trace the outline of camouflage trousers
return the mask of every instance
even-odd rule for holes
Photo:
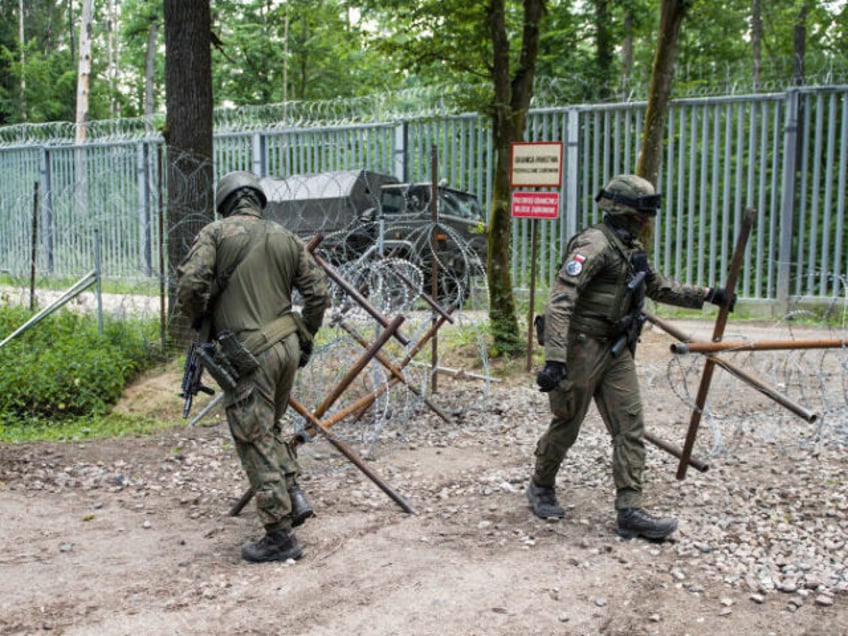
[[[285,441],[280,421],[286,409],[297,369],[300,353],[297,335],[292,334],[257,356],[260,366],[253,374],[240,380],[236,390],[226,396],[226,413],[229,426],[241,464],[255,493],[257,511],[261,523],[266,526],[291,527],[291,503],[288,491],[296,482],[299,472],[295,449]]]
[[[614,358],[610,353],[610,341],[579,334],[568,345],[567,378],[548,394],[553,417],[547,430],[539,439],[536,447],[534,479],[540,485],[553,486],[562,461],[577,439],[580,428],[593,399],[612,438],[613,456],[613,474],[616,491],[615,508],[641,507],[643,469],[645,461],[644,422],[637,376],[632,352],[627,348]]]

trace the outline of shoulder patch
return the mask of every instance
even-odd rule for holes
[[[566,264],[565,269],[566,273],[570,276],[577,276],[581,273],[583,268],[583,264],[586,260],[586,257],[578,253],[577,252]]]

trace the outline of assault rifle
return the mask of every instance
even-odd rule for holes
[[[201,361],[201,349],[208,339],[209,328],[208,319],[198,332],[187,353],[181,387],[180,397],[184,398],[183,418],[188,418],[194,397],[199,391],[208,395],[214,395],[214,390],[202,383],[203,365]]]
[[[238,379],[255,371],[259,366],[259,361],[238,340],[230,331],[222,331],[217,335],[216,342],[203,335],[200,331],[196,340],[190,347],[186,361],[186,368],[183,379],[181,396],[186,398],[183,416],[188,417],[193,397],[198,391],[214,395],[214,390],[202,384],[201,375],[204,367],[225,393],[236,390]]]
[[[180,397],[185,399],[183,411],[183,418],[187,418],[190,412],[194,396],[200,391],[208,395],[214,394],[214,390],[203,384],[201,379],[203,368],[200,359],[201,344],[198,342],[193,342],[190,346],[187,354],[181,388]]]
[[[627,286],[627,296],[634,296],[631,311],[619,320],[618,336],[611,349],[612,357],[618,357],[625,347],[634,343],[638,340],[647,317],[644,311],[644,281],[648,272],[643,270],[638,272],[632,277]]]

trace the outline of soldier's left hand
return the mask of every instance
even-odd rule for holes
[[[566,378],[567,372],[565,363],[554,361],[547,361],[545,366],[537,375],[536,381],[539,387],[541,392],[549,392],[558,386],[559,382]]]
[[[727,305],[729,312],[733,312],[737,301],[737,294],[733,292],[732,299],[725,288],[721,287],[717,287],[715,288],[710,288],[707,293],[706,300],[717,306],[723,306]]]

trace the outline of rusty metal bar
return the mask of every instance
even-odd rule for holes
[[[399,368],[403,369],[411,363],[415,355],[417,355],[428,341],[435,336],[439,329],[443,326],[447,319],[444,317],[440,316],[421,337],[417,342],[407,353],[399,364]],[[364,412],[371,404],[362,407],[362,412],[355,418],[358,419],[364,415]],[[393,378],[394,382],[390,383],[392,387],[397,383],[397,379]],[[383,393],[374,394],[374,400],[382,394]],[[450,307],[450,312],[454,309]]]
[[[384,384],[383,384],[374,391],[363,396],[354,402],[343,408],[324,420],[322,420],[325,426],[330,427],[359,411],[369,408],[373,402],[401,381],[398,377],[393,377]],[[313,437],[318,432],[313,429],[307,429],[303,432]],[[295,437],[297,443],[306,441],[302,434]]]
[[[439,366],[434,369],[438,373],[462,380],[463,379],[471,379],[496,383],[500,383],[502,379],[466,371],[463,369],[457,369]],[[413,366],[424,366],[423,363],[419,363],[415,362]]]
[[[529,293],[529,302],[527,322],[527,334],[526,355],[525,370],[529,373],[532,367],[532,356],[534,331],[533,318],[535,310],[536,273],[537,265],[538,241],[538,218],[532,218],[532,225],[531,248],[531,259],[530,261],[531,271]]]
[[[736,377],[748,383],[755,389],[800,417],[810,423],[814,423],[818,418],[818,414],[812,412],[800,405],[794,403],[789,398],[759,381],[753,376],[736,366],[731,364],[726,360],[717,356],[707,356],[717,364]]]
[[[444,421],[449,423],[451,420],[443,410],[435,404],[405,377],[402,370],[383,354],[377,351],[375,359],[379,362],[399,380],[407,386],[416,396],[420,397],[429,408]],[[369,344],[353,327],[343,320],[339,320],[338,324],[361,345],[367,348]]]
[[[331,393],[327,395],[324,400],[316,409],[315,414],[320,418],[342,394],[371,360],[378,355],[380,349],[387,342],[389,338],[396,335],[399,327],[406,318],[402,315],[397,315],[380,334],[375,341],[363,354],[351,368]]]
[[[671,344],[671,353],[682,354],[694,353],[709,354],[722,351],[757,351],[778,350],[848,348],[848,339],[823,339],[820,340],[757,341],[734,341],[712,342],[682,342]]]
[[[335,388],[324,400],[315,411],[315,417],[320,418],[341,395],[390,337],[396,334],[397,329],[404,320],[404,316],[397,316],[379,336],[375,342],[360,358]],[[251,485],[229,512],[229,516],[237,516],[255,494]],[[290,397],[288,403],[293,406],[292,397]]]
[[[324,269],[328,276],[338,285],[358,304],[378,322],[382,326],[385,328],[389,326],[389,319],[372,304],[359,290],[354,287],[347,281],[319,254],[315,250],[314,246],[310,251],[318,264]],[[405,346],[409,345],[410,340],[397,331],[392,335]]]
[[[432,254],[431,273],[431,294],[435,300],[439,299],[439,286],[438,282],[439,276],[438,239],[439,207],[438,174],[438,153],[436,144],[431,145],[431,176],[432,180],[431,207],[431,217],[433,224],[430,237]],[[434,369],[438,363],[438,336],[436,332],[431,342],[431,365]],[[436,373],[431,373],[430,391],[434,394],[438,392],[438,377]],[[435,325],[435,315],[432,321]]]
[[[647,432],[643,434],[644,439],[664,451],[680,459],[682,452],[682,450],[675,446],[662,440]],[[692,467],[702,472],[707,472],[709,468],[709,465],[690,455],[688,462]]]
[[[406,512],[412,514],[416,514],[414,508],[408,503],[383,480],[374,470],[367,466],[359,455],[346,444],[334,436],[317,417],[301,403],[293,397],[289,399],[289,404],[323,434],[328,441],[358,468]]]
[[[708,357],[705,362],[695,404],[691,415],[690,422],[676,474],[678,480],[684,479],[688,468],[688,460],[692,452],[698,430],[702,412],[706,402],[715,364],[714,358]],[[755,210],[747,207],[725,283],[725,288],[731,298],[735,291],[748,238],[753,225]],[[720,306],[716,320],[713,333],[712,341],[716,342],[721,340],[730,313],[728,304]]]
[[[818,416],[781,393],[774,388],[746,372],[731,362],[714,354],[709,354],[707,358],[738,378],[748,383],[751,387],[760,392],[803,419],[811,423],[816,421]],[[689,341],[689,337],[684,333],[669,323],[646,312],[647,319],[673,337],[681,341]],[[686,344],[699,344],[690,341]]]
[[[331,426],[357,411],[368,408],[376,399],[400,381],[394,377],[376,391],[364,396],[354,403],[336,413],[322,424],[326,427]],[[399,365],[401,369],[408,365],[414,357],[434,334],[446,321],[446,317],[440,317],[406,354]],[[246,491],[230,510],[229,516],[238,516],[243,509],[255,494],[251,486]],[[304,434],[314,437],[318,431],[313,427],[305,430],[303,434],[294,437],[289,443],[296,445],[306,441]],[[314,414],[316,419],[320,419],[331,406],[333,402],[326,400],[321,405],[326,405],[323,410],[317,408]],[[291,397],[288,404],[292,404]]]
[[[306,245],[306,248],[309,252],[314,254],[314,252],[323,240],[324,238],[323,234],[317,233],[319,234],[314,235]]]
[[[676,339],[682,342],[691,343],[693,342],[690,336],[669,322],[654,315],[646,311],[645,314],[647,320],[661,329]]]

